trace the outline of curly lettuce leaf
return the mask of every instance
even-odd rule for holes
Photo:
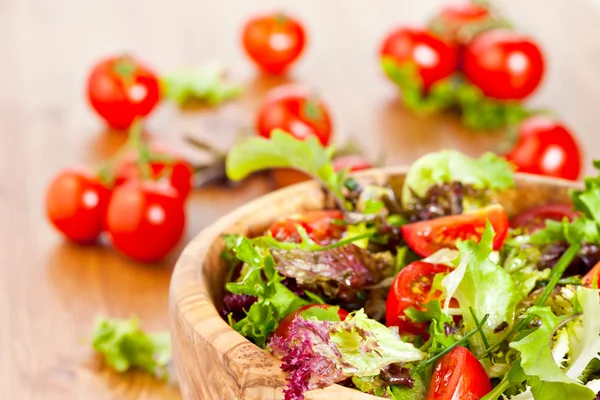
[[[291,135],[280,129],[274,129],[270,139],[254,137],[234,145],[228,153],[226,161],[226,170],[228,178],[234,181],[238,181],[257,171],[274,168],[293,168],[304,172],[316,178],[339,199],[346,205],[342,191],[345,179],[345,172],[336,173],[331,162],[333,153],[333,147],[324,148],[316,137],[312,136],[303,141],[296,139]]]
[[[566,375],[574,379],[580,378],[587,366],[594,360],[599,360],[600,346],[600,302],[599,300],[600,290],[582,287],[578,287],[576,298],[583,311],[581,324],[573,324],[573,328],[568,330],[571,335],[570,341],[570,360],[568,369]]]
[[[490,255],[492,254],[494,233],[489,221],[479,244],[472,241],[464,241],[457,244],[460,255],[457,268],[448,274],[442,281],[446,299],[444,312],[448,312],[450,298],[454,298],[458,301],[466,332],[477,328],[477,323],[471,312],[471,308],[479,321],[489,314],[487,321],[481,328],[491,346],[502,340],[502,333],[494,333],[497,326],[508,324],[507,328],[513,325],[515,316],[516,304],[520,297],[516,284],[508,272],[491,259]],[[471,339],[471,351],[476,355],[482,354],[486,348],[484,341],[478,334]]]
[[[455,181],[470,185],[478,189],[489,189],[496,190],[514,186],[513,168],[506,160],[491,153],[486,153],[478,159],[472,158],[454,150],[443,150],[443,151],[427,154],[416,161],[407,173],[402,191],[402,201],[405,207],[414,200],[414,195],[421,197],[425,195],[430,187],[442,183],[447,183]]]
[[[342,321],[336,322],[329,321],[305,320],[297,317],[290,326],[290,336],[285,339],[276,336],[269,342],[269,347],[274,355],[282,360],[282,371],[291,373],[284,391],[286,400],[299,400],[304,398],[304,391],[325,387],[351,377],[371,377],[379,375],[382,369],[390,364],[411,362],[423,359],[425,355],[411,344],[402,341],[397,333],[376,321],[368,318],[363,310],[359,310]]]
[[[114,320],[101,318],[97,320],[92,337],[92,345],[94,350],[104,355],[106,363],[117,372],[124,372],[132,368],[139,368],[147,372],[165,377],[167,365],[171,358],[171,344],[169,332],[148,334],[141,330],[138,319],[122,320]]]

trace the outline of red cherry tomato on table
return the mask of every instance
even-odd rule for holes
[[[387,57],[394,61],[399,66],[406,63],[411,63],[415,65],[417,70],[422,80],[423,86],[426,90],[437,81],[447,77],[455,72],[457,64],[457,50],[456,46],[450,43],[430,32],[424,29],[416,28],[398,28],[391,32],[386,38],[380,52],[381,57]]]
[[[326,304],[312,304],[303,307],[288,315],[280,321],[278,326],[274,334],[282,338],[286,339],[289,335],[289,330],[292,323],[297,316],[302,315],[303,312],[311,309],[318,308],[327,309],[335,306],[333,306]],[[341,321],[344,321],[349,314],[345,309],[339,308],[337,312],[338,316]]]
[[[499,29],[483,32],[475,38],[465,47],[463,63],[463,71],[468,80],[480,88],[485,95],[489,97],[504,100],[522,100],[531,94],[539,85],[544,75],[545,63],[542,53],[538,45],[531,39],[515,31]]]
[[[510,152],[504,156],[517,167],[517,171],[574,180],[578,179],[581,171],[581,151],[575,138],[565,126],[550,118],[543,116],[533,116],[522,122],[518,129],[516,144]]]
[[[471,213],[442,217],[431,220],[417,222],[402,226],[401,231],[410,248],[422,257],[426,257],[443,248],[456,248],[456,242],[462,240],[473,240],[478,242],[484,233],[487,221],[490,221],[495,233],[493,247],[495,251],[500,249],[508,233],[509,223],[507,215],[502,206],[498,205],[491,205]]]
[[[465,38],[461,37],[464,29],[471,26],[482,25],[492,17],[489,9],[485,6],[464,1],[466,2],[453,3],[444,5],[439,14],[434,17],[431,26],[432,30],[439,33],[444,37],[450,40],[462,43],[466,42]]]
[[[144,262],[156,262],[166,256],[180,240],[184,232],[185,220],[185,214],[183,202],[176,190],[167,184],[154,181],[131,181],[116,188],[109,203],[106,219],[107,230],[114,246],[117,250],[133,259]]]
[[[273,74],[283,73],[292,63],[298,59],[305,46],[306,36],[305,31],[301,23],[295,19],[284,14],[279,13],[277,14],[259,16],[248,21],[243,30],[243,42],[244,48],[249,57],[264,71]]]
[[[137,117],[143,117],[149,114],[160,101],[160,87],[158,78],[155,73],[135,59],[129,56],[120,56],[106,59],[97,64],[92,70],[87,83],[87,93],[89,101],[96,112],[112,127],[118,129],[127,129]]]
[[[344,170],[348,170],[350,172],[354,172],[368,169],[373,168],[373,165],[367,160],[363,157],[359,155],[347,155],[338,157],[333,160],[333,167],[336,172]]]
[[[273,129],[280,128],[302,141],[311,136],[316,136],[324,147],[330,143],[332,132],[332,123],[327,106],[317,97],[304,87],[292,84],[277,86],[269,92],[258,111],[256,125],[257,133],[266,138],[270,138]]]
[[[436,264],[420,261],[416,261],[405,267],[396,277],[389,291],[386,306],[386,322],[387,326],[398,326],[401,333],[409,333],[418,335],[427,333],[427,324],[415,322],[405,315],[406,308],[414,307],[418,309],[423,309],[422,306],[433,300],[437,299],[441,296],[441,292],[437,292],[431,293],[431,285],[436,274],[441,273],[448,273],[453,268],[440,264]]]
[[[273,224],[269,229],[271,235],[276,239],[280,241],[294,241],[298,242],[301,240],[296,227],[298,225],[304,228],[311,239],[320,244],[326,244],[331,242],[332,240],[341,238],[346,229],[345,225],[336,224],[335,220],[343,220],[344,217],[342,212],[337,210],[317,210],[289,216],[281,219]]]
[[[532,233],[540,229],[544,228],[548,219],[556,221],[562,221],[565,217],[571,220],[577,217],[577,213],[573,209],[572,205],[558,204],[550,204],[536,207],[518,214],[517,216],[511,219],[510,224],[511,228],[524,228],[527,232]]]
[[[64,236],[74,242],[81,244],[89,244],[95,242],[103,230],[103,226],[106,209],[112,192],[101,182],[95,173],[85,168],[80,169],[68,169],[61,172],[53,179],[48,188],[46,195],[46,211],[48,219]]]
[[[493,389],[489,378],[484,368],[468,349],[459,346],[441,358],[435,367],[426,398],[426,400],[479,400]]]
[[[163,177],[179,193],[183,200],[189,195],[192,186],[193,172],[192,168],[189,163],[185,160],[172,153],[164,151],[153,151],[153,155],[167,158],[163,160],[150,161],[151,179],[159,179]],[[117,167],[115,173],[115,185],[121,185],[128,181],[141,179],[141,173],[137,161],[137,155],[131,154],[126,156],[123,160]]]

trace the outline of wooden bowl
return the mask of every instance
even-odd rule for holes
[[[297,212],[323,208],[325,199],[323,192],[316,182],[307,182],[271,193],[252,202],[223,217],[196,236],[184,250],[175,268],[170,289],[171,328],[175,363],[184,400],[274,400],[283,398],[282,389],[286,382],[278,360],[237,333],[219,316],[217,309],[221,303],[225,276],[224,265],[219,261],[223,245],[220,235],[225,232],[251,235],[262,233],[275,219]],[[517,173],[515,189],[501,193],[497,199],[506,209],[510,216],[537,205],[569,202],[568,189],[578,187],[573,182]],[[365,400],[377,398],[349,388],[334,385],[324,389],[310,391],[306,395],[307,399]],[[383,183],[389,179],[401,184],[407,168],[394,168],[371,170],[357,175],[359,181]]]

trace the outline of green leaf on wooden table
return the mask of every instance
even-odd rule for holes
[[[148,334],[141,330],[138,319],[122,320],[100,318],[97,322],[92,337],[92,343],[94,350],[104,355],[106,363],[117,372],[124,372],[132,368],[139,368],[147,372],[161,376],[166,376],[166,367],[171,358],[171,344],[169,332],[165,332]]]

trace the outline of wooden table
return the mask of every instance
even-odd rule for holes
[[[179,249],[160,265],[144,266],[121,258],[108,247],[79,248],[65,243],[48,225],[43,214],[43,193],[49,180],[59,169],[78,163],[94,163],[111,154],[124,139],[122,135],[106,131],[84,101],[84,83],[88,69],[101,56],[125,50],[136,53],[160,70],[221,60],[230,67],[232,77],[248,86],[242,99],[215,110],[180,112],[170,106],[162,106],[149,121],[149,128],[155,137],[174,146],[182,146],[181,134],[190,132],[225,147],[239,130],[249,127],[259,98],[269,87],[286,80],[302,81],[318,89],[333,109],[339,142],[353,136],[372,158],[384,153],[387,163],[408,163],[427,151],[449,146],[474,154],[493,147],[495,136],[471,134],[460,127],[454,117],[418,118],[401,109],[394,87],[380,73],[376,51],[384,34],[396,23],[419,23],[432,13],[441,1],[383,0],[368,3],[344,0],[306,0],[285,6],[304,20],[310,33],[309,50],[288,78],[262,78],[245,59],[239,44],[239,29],[245,19],[255,11],[275,9],[284,2],[269,1],[131,0],[3,0],[0,6],[0,31],[2,55],[0,74],[0,400],[57,399],[178,399],[176,385],[164,384],[136,372],[119,376],[109,371],[93,355],[86,341],[97,313],[117,318],[137,315],[149,330],[167,329],[168,281]],[[579,136],[587,161],[600,154],[600,113],[597,108],[600,103],[600,8],[591,1],[538,0],[520,1],[513,0],[500,3],[515,22],[540,40],[549,59],[549,75],[532,102],[555,109]],[[188,204],[189,224],[185,241],[223,214],[270,189],[268,182],[257,179],[234,189],[211,187],[194,193]]]

